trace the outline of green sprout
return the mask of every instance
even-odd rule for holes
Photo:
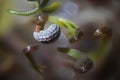
[[[70,41],[72,38],[73,42],[77,40],[81,37],[81,35],[80,33],[79,35],[80,31],[77,25],[71,21],[57,16],[49,16],[49,21],[56,24],[60,25],[61,27],[65,27],[69,32],[67,36]]]
[[[75,59],[76,59],[76,60],[73,65],[75,70],[76,71],[80,73],[84,73],[89,71],[93,66],[93,63],[91,59],[87,57],[84,53],[79,51],[79,50],[71,48],[69,48],[59,47],[58,50],[63,53]]]
[[[76,59],[81,59],[79,58],[87,57],[84,53],[76,49],[70,48],[58,47],[58,51],[59,51],[72,57]]]
[[[46,13],[50,13],[55,11],[56,10],[61,6],[61,2],[59,1],[57,1],[53,3],[47,7],[43,8],[42,11]]]
[[[57,1],[53,3],[47,7],[46,6],[49,1],[50,0],[44,0],[40,5],[40,0],[27,0],[30,1],[34,1],[36,8],[32,10],[28,11],[21,11],[11,10],[10,8],[9,13],[18,15],[27,16],[39,13],[43,13],[41,12],[45,13],[49,13],[54,11],[58,9],[61,4],[61,2],[59,1]]]
[[[35,1],[35,4],[36,8],[32,10],[28,11],[23,12],[25,11],[21,11],[11,10],[10,8],[9,13],[18,15],[27,16],[34,14],[41,11],[41,9],[39,7],[40,3],[37,1],[39,0]]]

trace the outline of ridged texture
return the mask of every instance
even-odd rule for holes
[[[50,27],[45,30],[42,30],[38,32],[34,32],[33,35],[34,39],[43,43],[49,43],[55,40],[59,37],[61,30],[60,32],[60,27],[58,25],[54,24],[53,24],[49,26]]]

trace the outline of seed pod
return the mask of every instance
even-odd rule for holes
[[[58,50],[63,53],[66,54],[71,57],[75,59],[76,60],[72,63],[71,67],[72,65],[72,68],[76,71],[74,72],[80,73],[84,73],[89,71],[93,66],[93,61],[89,58],[83,53],[76,49],[70,48],[59,47]],[[71,63],[70,62],[70,64],[71,64]]]
[[[91,61],[92,60],[86,57],[83,58],[79,59],[78,59],[76,63],[75,61],[74,67],[75,71],[79,73],[84,73],[90,70],[93,66],[93,62]]]
[[[107,38],[110,38],[112,34],[112,29],[109,27],[105,26],[103,27],[97,28],[94,34],[95,37],[98,38],[105,38],[103,39]]]
[[[33,34],[34,39],[43,43],[51,43],[51,42],[56,40],[59,36],[61,31],[60,32],[60,27],[58,25],[54,24],[53,24],[49,26],[50,27],[45,30],[42,30],[38,32],[35,31]]]

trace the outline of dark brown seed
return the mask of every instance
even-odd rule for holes
[[[106,27],[101,27],[95,30],[94,36],[97,38],[104,38],[105,39],[111,37],[112,33],[112,29],[109,27],[108,27],[104,26]]]
[[[91,59],[87,58],[82,58],[76,61],[78,62],[75,62],[74,67],[75,71],[79,73],[84,73],[89,71],[93,66],[93,61],[92,63]]]

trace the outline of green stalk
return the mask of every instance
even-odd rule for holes
[[[59,1],[57,1],[53,3],[46,7],[42,9],[43,12],[48,13],[54,12],[56,10],[61,6],[61,2]]]
[[[35,2],[36,8],[32,10],[28,11],[19,11],[13,10],[9,10],[9,13],[17,15],[27,16],[38,13],[39,12],[40,13],[41,12],[41,8],[39,8],[39,3],[37,2]]]
[[[25,54],[28,60],[31,64],[34,69],[41,75],[42,75],[42,72],[39,66],[37,65],[32,56],[31,53],[26,53],[28,54]]]
[[[85,58],[87,57],[85,54],[80,51],[76,49],[70,48],[59,47],[58,50],[63,53],[68,55],[76,59]]]
[[[110,38],[111,39],[107,39],[103,40],[103,41],[100,47],[98,47],[100,48],[92,52],[87,53],[89,54],[89,55],[94,61],[99,60],[106,57],[107,55],[107,53],[108,55],[112,47],[112,39]]]
[[[75,72],[82,73],[88,72],[93,66],[93,63],[91,59],[87,57],[84,53],[81,52],[76,49],[68,48],[58,48],[59,51],[65,54],[66,54],[71,57],[77,60],[73,63],[73,67],[75,71]]]
[[[78,27],[71,21],[57,16],[49,16],[49,19],[48,20],[53,23],[60,25],[60,27],[65,27],[70,33],[68,36],[69,39],[75,36],[78,29]]]

